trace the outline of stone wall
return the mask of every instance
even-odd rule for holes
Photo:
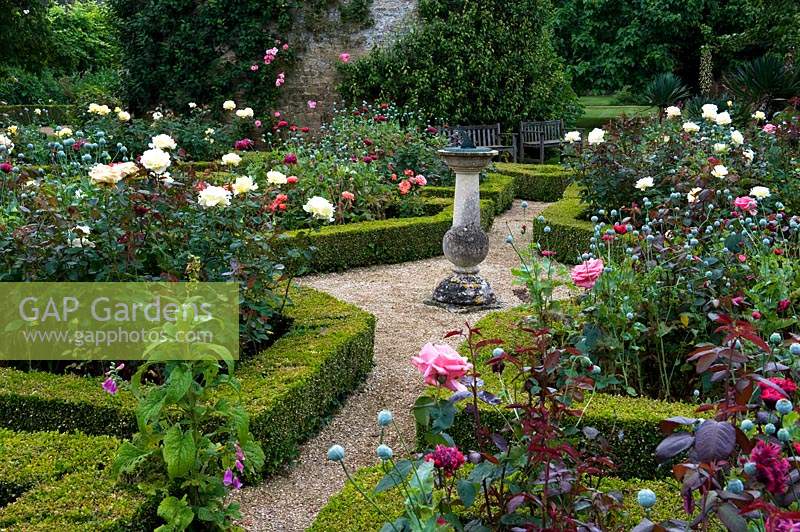
[[[336,88],[337,80],[336,65],[342,52],[347,52],[354,59],[365,54],[374,47],[382,45],[408,29],[416,10],[416,0],[373,0],[371,11],[373,24],[364,29],[355,31],[340,24],[338,9],[332,9],[328,14],[327,29],[314,33],[304,33],[293,36],[289,39],[301,49],[297,64],[287,76],[280,103],[280,110],[288,115],[295,123],[316,128],[329,117],[337,98]],[[317,102],[317,109],[310,109],[307,103],[310,99]]]

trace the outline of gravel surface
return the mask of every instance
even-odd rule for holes
[[[468,320],[473,323],[486,313],[456,314],[423,304],[439,281],[450,273],[449,262],[443,257],[419,261],[351,270],[343,273],[321,275],[303,278],[302,284],[324,291],[373,313],[377,318],[375,345],[375,366],[363,389],[355,392],[322,431],[302,447],[299,460],[284,473],[271,477],[259,486],[247,488],[236,494],[244,516],[240,525],[252,531],[301,531],[310,526],[316,515],[330,497],[343,487],[344,476],[339,465],[326,461],[326,451],[332,444],[341,444],[346,450],[346,465],[352,470],[376,463],[375,450],[379,437],[376,415],[382,409],[393,410],[400,435],[391,434],[386,443],[400,453],[414,442],[415,427],[409,410],[422,390],[422,380],[409,361],[426,342],[441,342],[445,332],[460,328]],[[505,241],[509,225],[518,236],[520,227],[548,205],[530,202],[526,213],[516,200],[513,208],[496,219],[490,235],[490,254],[481,267],[481,273],[491,284],[504,306],[516,306],[520,302],[512,292],[511,268],[519,264],[513,249]],[[453,345],[459,342],[457,337],[448,341]]]

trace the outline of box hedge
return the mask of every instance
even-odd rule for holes
[[[383,264],[390,264],[424,259],[442,255],[442,238],[452,225],[452,201],[441,198],[428,198],[429,209],[438,210],[436,214],[411,218],[402,218],[328,226],[315,230],[300,230],[288,232],[284,242],[287,247],[312,246],[316,248],[311,266],[314,271],[320,272],[343,271],[351,268]],[[494,202],[481,200],[481,223],[486,228],[491,227],[494,217]]]
[[[576,264],[580,255],[588,251],[590,239],[593,235],[593,224],[585,218],[586,207],[581,203],[577,187],[573,185],[566,189],[563,198],[545,209],[541,214],[546,219],[546,224],[551,229],[549,233],[544,232],[545,224],[533,224],[531,230],[531,238],[542,243],[546,249],[557,252],[556,256],[559,261],[566,264]]]
[[[142,530],[151,530],[155,524],[155,511],[157,501],[144,495],[134,486],[118,484],[107,472],[120,441],[109,437],[93,437],[78,433],[66,434],[51,432],[23,433],[0,430],[0,530]]]
[[[494,205],[494,214],[499,215],[511,208],[515,195],[515,182],[514,177],[497,173],[489,173],[480,184],[480,195],[481,199],[491,201]],[[454,187],[448,187],[428,186],[422,189],[422,193],[424,197],[434,197],[453,200],[455,191]]]
[[[648,479],[663,478],[671,473],[669,465],[659,465],[654,458],[655,448],[664,437],[658,425],[663,419],[673,416],[702,417],[691,404],[667,402],[654,399],[612,395],[599,393],[590,397],[582,407],[586,408],[580,424],[597,428],[609,443],[611,448],[610,455],[617,467],[615,474],[622,478],[643,478]],[[481,339],[499,339],[503,341],[502,345],[508,352],[525,345],[530,335],[520,329],[520,322],[528,315],[523,306],[515,309],[490,313],[473,325],[480,330]],[[473,417],[460,409],[450,433],[461,448],[472,449],[476,448]],[[482,422],[499,429],[504,425],[504,418],[496,408],[481,403]],[[500,389],[500,380],[489,368],[479,368],[486,390],[497,393]],[[477,352],[479,366],[491,357],[492,344]],[[506,381],[510,380],[513,369],[509,367],[504,370],[510,374]],[[463,344],[460,349],[463,355],[468,353]]]
[[[267,460],[266,474],[296,457],[299,444],[316,430],[337,407],[343,399],[363,382],[372,367],[375,320],[373,316],[323,293],[309,289],[294,289],[291,294],[293,305],[287,308],[288,316],[294,320],[291,329],[260,354],[241,363],[236,372],[241,384],[241,397],[251,417],[251,431],[264,447]],[[17,431],[80,431],[94,435],[106,434],[122,437],[131,435],[136,429],[133,397],[123,389],[113,398],[102,391],[100,378],[86,378],[35,371],[27,372],[5,367],[0,369],[0,426]]]
[[[512,163],[495,163],[495,169],[498,174],[514,177],[515,197],[519,199],[541,202],[555,202],[561,199],[571,180],[568,172],[560,165],[539,165]]]
[[[349,481],[342,490],[329,499],[316,518],[308,532],[357,532],[369,530],[380,530],[385,522],[396,519],[403,514],[404,493],[398,488],[386,491],[373,497],[384,514],[382,514],[362,497]],[[645,511],[637,504],[636,495],[640,489],[652,489],[656,494],[658,503],[648,512],[648,518],[656,522],[669,519],[684,517],[680,492],[680,486],[675,480],[646,480],[634,479],[624,480],[614,477],[603,479],[600,483],[600,489],[606,492],[616,491],[622,493],[624,508],[619,512],[613,530],[630,530],[645,517]],[[354,478],[367,492],[371,492],[384,475],[383,467],[378,465],[361,469],[355,473]],[[712,526],[712,530],[722,530],[719,526]]]

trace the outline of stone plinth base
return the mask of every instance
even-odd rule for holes
[[[497,308],[501,307],[489,283],[478,274],[454,273],[442,281],[441,281],[435,290],[431,299],[424,303],[445,308],[452,312],[469,312]]]

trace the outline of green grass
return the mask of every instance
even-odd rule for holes
[[[610,120],[622,116],[643,116],[651,114],[657,110],[653,107],[636,105],[619,105],[616,96],[585,96],[578,99],[584,107],[585,114],[578,118],[576,123],[576,127],[589,129],[597,127],[601,127]]]

